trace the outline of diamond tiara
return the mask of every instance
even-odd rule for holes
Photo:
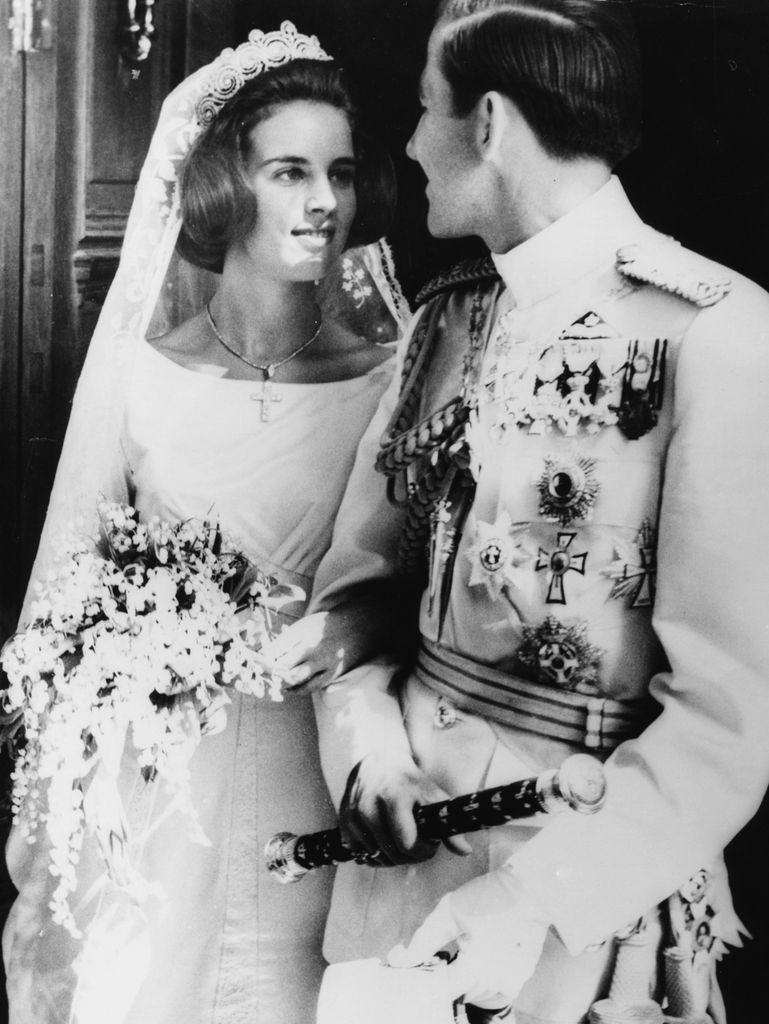
[[[196,104],[195,111],[197,122],[202,127],[209,125],[219,111],[248,81],[269,70],[300,58],[326,61],[334,59],[323,50],[316,36],[309,36],[299,33],[293,23],[284,20],[278,30],[265,33],[255,29],[249,33],[248,40],[234,49],[225,49],[217,60],[211,75],[206,81],[203,94]]]

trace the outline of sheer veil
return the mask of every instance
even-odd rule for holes
[[[196,105],[214,79],[220,82],[246,57],[247,43],[235,49],[224,50],[216,60],[189,76],[165,100],[136,189],[117,272],[102,309],[78,383],[37,554],[22,613],[22,622],[28,617],[36,580],[44,579],[55,566],[57,549],[64,534],[93,534],[97,525],[96,501],[100,493],[112,500],[129,500],[120,447],[126,389],[138,348],[145,338],[163,334],[202,308],[217,286],[217,276],[190,266],[174,251],[180,225],[178,175],[182,161],[201,128],[196,119]],[[326,315],[341,319],[355,332],[381,344],[393,343],[408,320],[409,309],[396,280],[391,253],[384,239],[371,245],[345,252],[336,268],[319,287],[319,300]],[[289,22],[280,29],[296,33]]]

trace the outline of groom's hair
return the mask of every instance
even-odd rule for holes
[[[640,140],[641,116],[640,58],[627,4],[620,0],[440,0],[435,23],[446,27],[440,58],[441,70],[451,88],[455,115],[465,117],[486,92],[498,91],[513,101],[550,156],[563,159],[590,157],[601,159],[612,167],[636,148]]]
[[[360,129],[357,113],[340,69],[333,62],[305,59],[298,59],[258,75],[239,90],[225,105],[192,145],[182,167],[180,185],[182,223],[177,247],[182,256],[194,265],[221,273],[225,254],[232,244],[243,239],[253,230],[258,218],[257,201],[245,175],[253,128],[277,111],[285,103],[304,101],[328,105],[343,112],[350,121],[357,164],[355,182],[357,210],[347,241],[347,247],[366,244],[382,237],[390,226],[395,205],[395,177],[392,163],[386,150]]]

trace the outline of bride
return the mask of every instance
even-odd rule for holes
[[[383,233],[393,191],[386,162],[364,146],[340,72],[313,37],[302,36],[286,21],[278,32],[258,33],[185,81],[166,101],[138,187],[122,257],[80,380],[34,574],[43,577],[53,561],[57,536],[73,525],[93,522],[98,494],[134,504],[145,518],[214,517],[254,561],[309,593],[314,571],[330,540],[332,524],[358,441],[392,373],[389,347],[408,310],[395,287],[387,247],[371,243]],[[154,893],[138,904],[107,879],[91,838],[83,849],[72,907],[82,938],[76,939],[52,920],[48,904],[52,887],[43,835],[30,847],[15,827],[7,849],[10,872],[19,893],[3,935],[11,1024],[237,1024],[310,1024],[322,969],[321,938],[330,892],[331,873],[318,872],[296,887],[277,887],[263,867],[262,850],[270,835],[286,827],[312,831],[334,822],[322,779],[310,700],[295,695],[278,704],[235,695],[225,731],[205,738],[191,761],[192,793],[208,845],[193,842],[158,787],[143,784],[128,748],[119,778],[135,863]]]

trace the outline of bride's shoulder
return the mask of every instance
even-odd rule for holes
[[[343,363],[347,377],[360,376],[388,361],[393,355],[394,350],[391,346],[378,344],[363,336],[357,334],[348,327],[335,321],[328,323],[328,353]]]
[[[147,344],[159,354],[180,365],[189,368],[198,365],[208,355],[210,348],[210,339],[202,326],[200,318],[196,316],[171,330],[167,333],[159,336],[146,338]]]

